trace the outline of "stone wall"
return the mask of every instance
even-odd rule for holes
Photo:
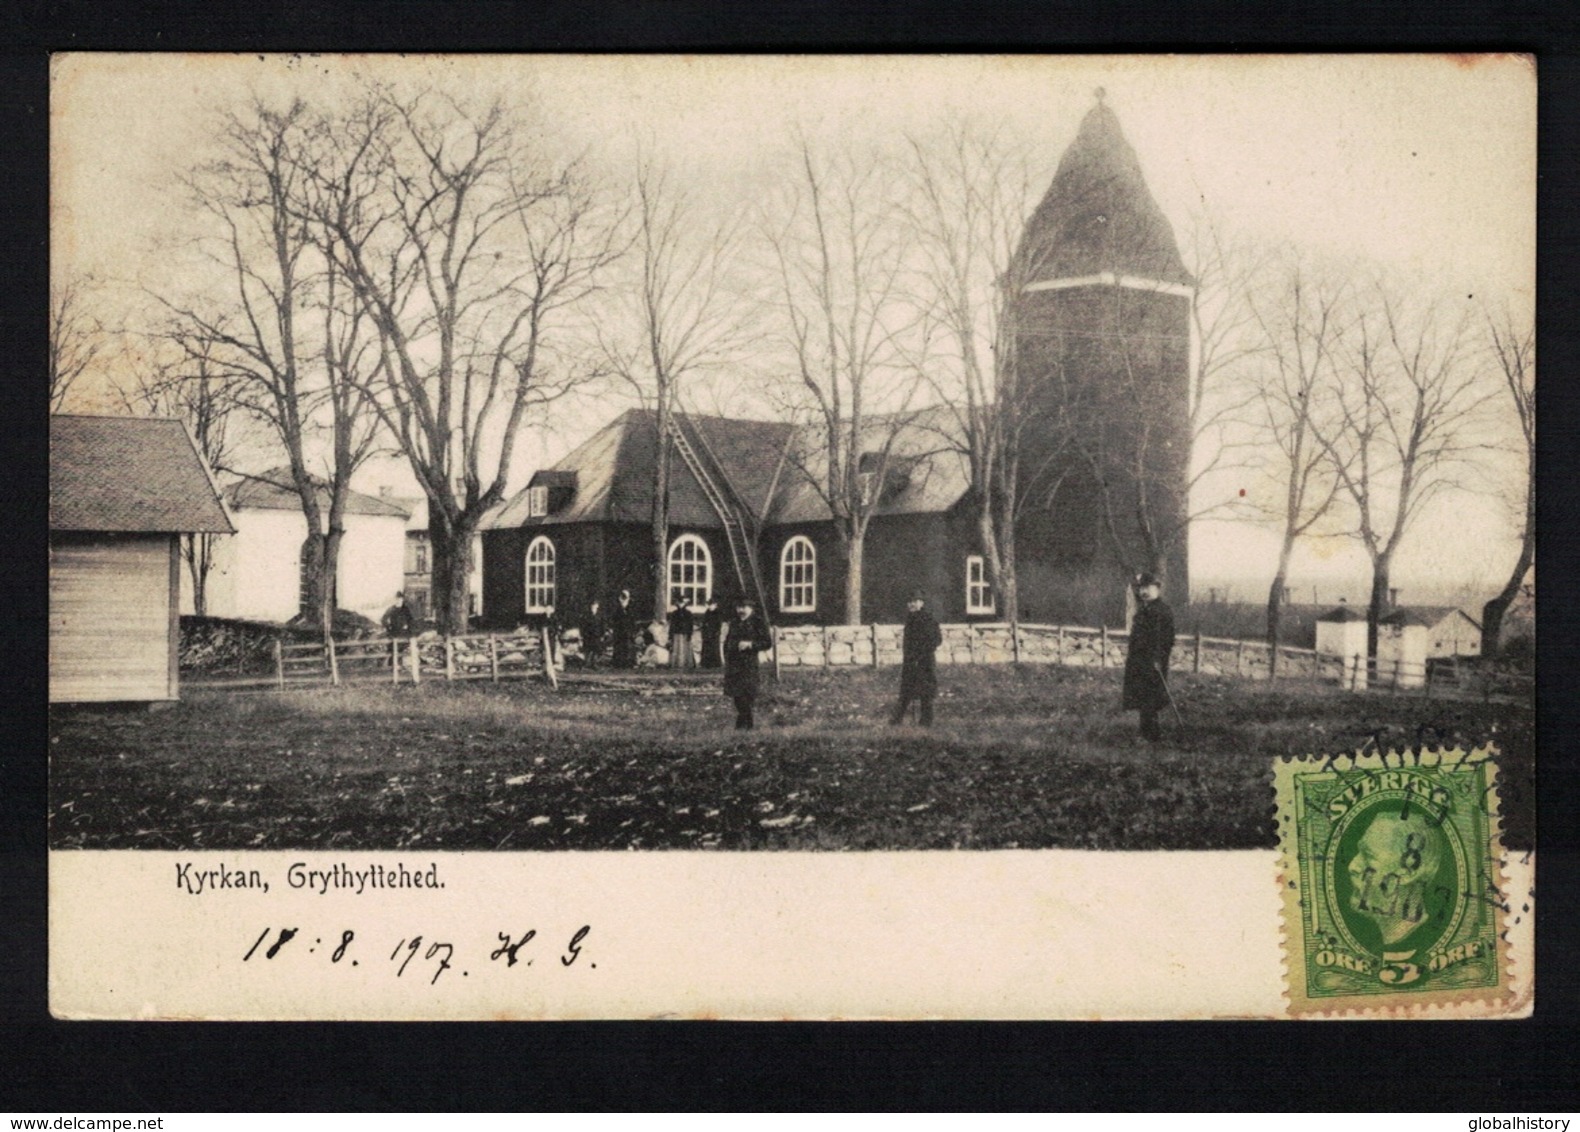
[[[935,656],[940,665],[1021,663],[1054,664],[1076,667],[1123,668],[1128,645],[1128,634],[1121,630],[1066,626],[1020,625],[1017,631],[1002,622],[942,625],[943,641]],[[889,666],[901,663],[903,626],[887,625],[778,627],[775,631],[781,668],[863,666],[878,666]],[[1261,642],[1188,636],[1178,637],[1173,658],[1173,670],[1265,680],[1270,678],[1270,650]],[[1338,680],[1339,669],[1335,658],[1320,657],[1308,649],[1280,648],[1279,677]]]

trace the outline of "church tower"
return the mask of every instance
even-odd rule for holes
[[[1171,227],[1146,185],[1138,160],[1100,89],[1048,190],[1027,225],[1005,283],[1018,297],[1012,308],[1013,394],[1024,410],[1019,468],[1023,518],[1016,528],[1020,586],[1026,616],[1054,620],[1101,613],[1111,623],[1122,614],[1126,581],[1140,570],[1160,573],[1173,602],[1188,599],[1188,526],[1190,321],[1193,280],[1185,268]]]

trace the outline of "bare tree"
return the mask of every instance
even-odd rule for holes
[[[1507,310],[1500,319],[1487,314],[1487,323],[1491,349],[1497,361],[1509,399],[1505,404],[1513,408],[1523,446],[1521,474],[1523,479],[1523,490],[1518,492],[1522,521],[1520,552],[1503,589],[1483,606],[1481,651],[1484,656],[1495,656],[1500,648],[1504,618],[1517,597],[1534,562],[1536,454],[1535,439],[1535,353],[1534,330],[1529,323],[1522,324]]]
[[[1250,305],[1261,333],[1261,354],[1257,368],[1256,399],[1251,419],[1255,440],[1252,467],[1264,475],[1273,487],[1270,503],[1256,508],[1261,517],[1276,523],[1281,532],[1279,553],[1266,604],[1266,632],[1276,673],[1289,566],[1296,544],[1333,511],[1341,482],[1319,437],[1315,413],[1331,408],[1336,353],[1346,328],[1348,288],[1342,282],[1320,277],[1295,253],[1290,251],[1254,291]]]
[[[942,442],[958,448],[969,464],[977,511],[978,536],[1004,619],[1019,620],[1015,521],[1022,508],[1020,438],[1037,414],[1037,399],[1028,396],[1018,377],[1015,316],[1030,264],[1014,254],[1034,199],[1033,175],[1025,149],[1008,142],[1002,132],[955,118],[932,135],[907,137],[905,174],[912,191],[905,211],[918,261],[911,289],[923,329],[913,340],[920,347],[939,345],[912,362],[942,403],[951,423]],[[1036,422],[1047,432],[1051,422]]]
[[[599,337],[607,364],[653,410],[657,437],[651,524],[654,570],[652,590],[654,617],[663,617],[669,606],[668,552],[672,435],[681,406],[682,385],[687,377],[721,365],[740,347],[740,306],[737,295],[726,284],[730,264],[739,244],[739,224],[731,221],[707,223],[691,194],[676,184],[671,171],[649,157],[639,155],[633,190],[634,253],[626,282],[611,291],[608,317],[600,320]]]
[[[433,92],[405,95],[380,87],[369,92],[356,111],[327,124],[320,157],[310,169],[308,218],[378,333],[379,361],[369,393],[383,422],[396,439],[428,500],[435,611],[442,632],[465,631],[474,538],[487,511],[502,500],[525,416],[568,392],[590,376],[562,348],[563,315],[596,287],[602,271],[617,254],[613,229],[575,161],[558,160],[534,137],[527,121],[500,101],[474,107]]]
[[[1469,310],[1453,311],[1442,301],[1411,301],[1396,287],[1379,281],[1360,299],[1364,305],[1345,341],[1338,379],[1328,391],[1328,404],[1312,415],[1312,427],[1355,514],[1354,535],[1366,550],[1373,570],[1368,613],[1368,655],[1375,659],[1379,622],[1390,600],[1391,570],[1397,552],[1411,526],[1429,504],[1445,492],[1461,487],[1467,466],[1479,446],[1474,435],[1475,418],[1489,398],[1468,346]]]
[[[904,225],[896,223],[890,188],[881,175],[882,165],[842,152],[826,158],[801,139],[779,211],[765,222],[765,236],[773,256],[775,303],[779,332],[791,358],[793,401],[811,418],[810,441],[791,457],[832,514],[845,565],[844,620],[860,624],[865,536],[895,461],[896,443],[912,418],[912,403],[923,384],[894,347],[895,337],[909,317],[903,299]]]
[[[198,346],[209,361],[223,368],[240,404],[266,425],[285,455],[289,481],[274,485],[296,493],[308,529],[303,548],[304,615],[312,617],[326,638],[332,630],[338,560],[352,476],[373,450],[374,420],[361,398],[349,366],[365,352],[358,345],[360,315],[341,301],[350,296],[337,284],[338,264],[319,253],[323,245],[300,214],[323,125],[304,102],[297,100],[280,109],[258,102],[224,115],[219,133],[220,156],[197,167],[184,181],[193,202],[211,221],[215,232],[200,244],[226,278],[221,302],[167,302],[186,328],[178,340]],[[323,435],[328,439],[325,476],[313,471]]]
[[[134,376],[132,387],[119,390],[125,408],[135,415],[169,416],[183,421],[207,467],[216,472],[226,470],[238,445],[243,410],[239,402],[240,382],[234,373],[216,359],[217,344],[213,340],[193,337],[189,329],[178,324],[171,327],[151,349],[174,346],[174,356],[165,356]],[[214,565],[216,540],[224,536],[206,533],[182,534],[179,548],[192,585],[194,614],[207,616],[207,584]]]
[[[48,353],[51,413],[61,412],[74,385],[93,365],[103,351],[105,338],[103,326],[86,308],[92,282],[88,277],[77,276],[51,286],[50,296]]]

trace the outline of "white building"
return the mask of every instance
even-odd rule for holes
[[[1366,688],[1367,626],[1365,613],[1345,603],[1316,618],[1315,651],[1320,655],[1340,658],[1342,662],[1342,682],[1345,687],[1357,690]]]
[[[207,580],[207,613],[211,616],[283,622],[299,614],[304,590],[303,557],[308,531],[299,498],[286,471],[280,469],[230,486],[223,494],[237,533],[216,540],[213,565]],[[404,584],[408,510],[395,502],[352,491],[345,505],[345,533],[339,549],[335,605],[378,622]],[[183,570],[182,611],[192,612],[191,577]],[[327,517],[328,491],[320,488],[320,506]]]

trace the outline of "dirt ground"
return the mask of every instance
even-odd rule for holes
[[[1184,726],[1170,720],[1161,746],[1138,741],[1134,713],[1119,713],[1119,673],[1007,666],[943,670],[935,728],[885,726],[898,678],[893,671],[805,672],[766,682],[755,732],[734,732],[733,709],[708,679],[632,678],[551,690],[538,683],[371,685],[278,693],[192,692],[170,710],[60,709],[50,722],[50,836],[55,848],[544,849],[895,850],[965,848],[1193,849],[1273,846],[1272,759],[1283,755],[1499,742],[1505,843],[1517,850],[1532,844],[1534,734],[1531,708],[1182,677],[1175,682]]]

